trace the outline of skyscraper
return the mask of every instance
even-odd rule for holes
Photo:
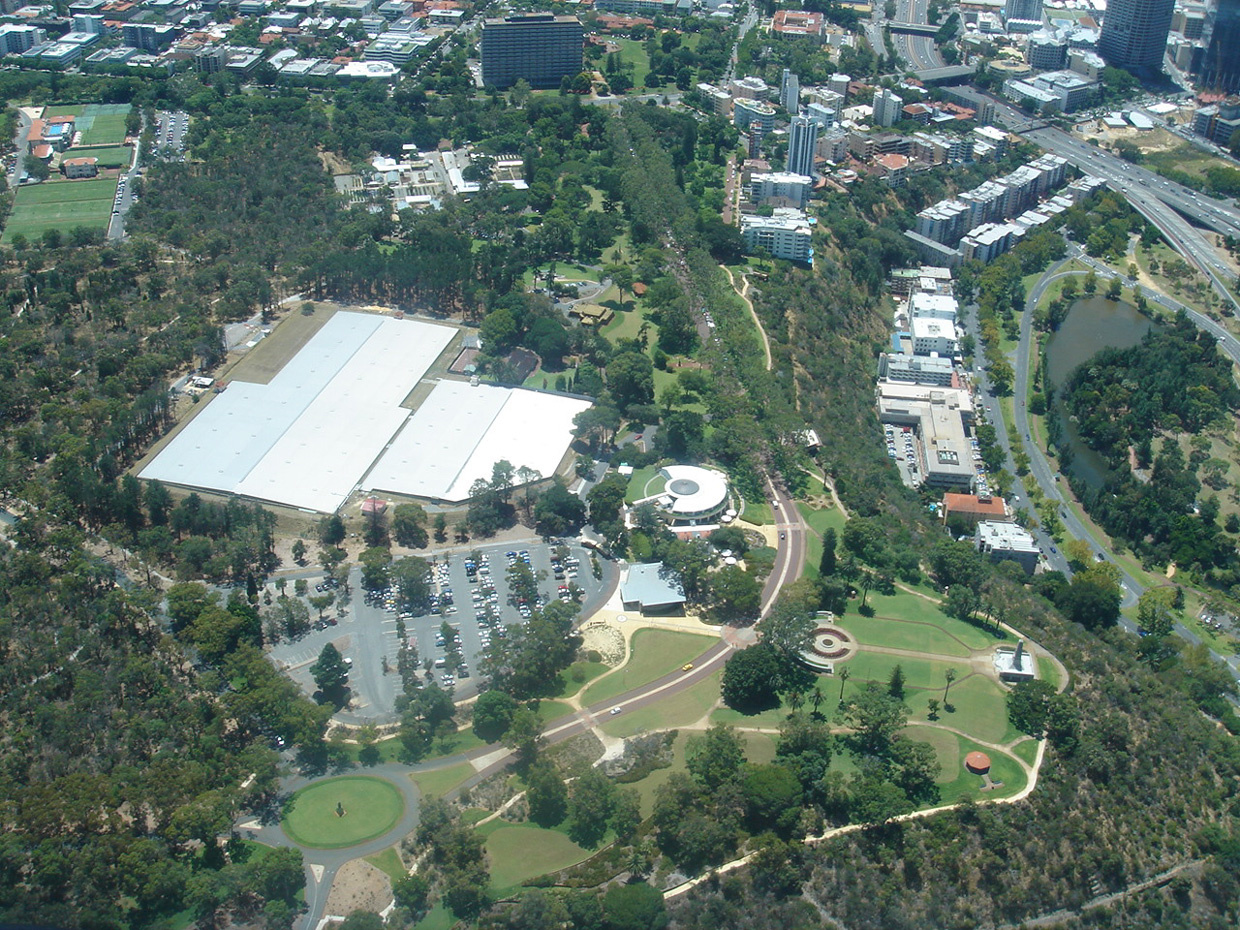
[[[779,100],[782,107],[789,112],[795,114],[799,111],[800,88],[798,76],[790,69],[784,69],[782,74]]]
[[[1194,65],[1194,72],[1202,85],[1213,89],[1235,92],[1240,89],[1240,0],[1216,0],[1215,5],[1207,12],[1202,38],[1202,49]]]
[[[1133,71],[1161,71],[1174,8],[1174,0],[1110,0],[1103,21],[1097,50],[1109,65]]]
[[[876,126],[891,127],[902,118],[903,99],[887,88],[880,88],[873,96],[873,121]]]
[[[1004,7],[1004,21],[1016,20],[1025,21],[1040,21],[1043,17],[1043,7],[1042,0],[1006,0]]]
[[[522,78],[535,88],[559,87],[564,76],[574,77],[581,72],[584,41],[582,24],[576,17],[547,14],[528,14],[484,21],[481,42],[481,65],[484,84],[502,89],[510,87]]]
[[[818,130],[818,123],[809,117],[799,115],[792,118],[786,169],[789,173],[814,177],[814,161]]]

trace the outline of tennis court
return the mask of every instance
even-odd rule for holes
[[[37,239],[48,229],[58,229],[64,234],[79,226],[91,229],[107,230],[117,186],[115,178],[94,180],[48,181],[41,184],[20,187],[15,191],[13,207],[1,240],[4,244],[11,244],[13,237],[19,233],[29,240]]]

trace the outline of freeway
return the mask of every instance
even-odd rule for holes
[[[1010,129],[1052,153],[1064,158],[1086,174],[1102,178],[1114,189],[1125,195],[1131,204],[1166,237],[1170,245],[1209,278],[1216,292],[1237,312],[1240,306],[1229,287],[1236,280],[1236,272],[1221,256],[1198,227],[1205,227],[1221,234],[1240,238],[1240,211],[1232,204],[1210,198],[1128,162],[1044,123],[1031,123],[1026,115],[1003,101],[995,100],[996,118]]]
[[[913,70],[919,71],[943,67],[946,63],[939,52],[933,37],[929,36],[900,33],[892,33],[892,40],[897,50]],[[928,24],[928,0],[898,0],[896,21],[915,24]]]

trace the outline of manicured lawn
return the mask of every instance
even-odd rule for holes
[[[1049,658],[1045,656],[1038,656],[1037,660],[1038,676],[1049,683],[1057,689],[1061,683],[1058,668],[1054,662]]]
[[[797,507],[803,518],[815,532],[807,536],[806,575],[817,578],[823,550],[822,535],[828,527],[836,529],[837,541],[847,521],[840,510],[832,506],[828,508],[817,509],[804,502],[798,502]]]
[[[719,698],[721,672],[716,672],[688,689],[663,699],[651,706],[637,710],[626,711],[619,715],[607,717],[601,724],[601,729],[610,736],[625,738],[641,733],[687,726],[696,723],[706,714]]]
[[[128,146],[109,146],[97,148],[77,148],[68,153],[65,157],[91,157],[99,159],[98,163],[101,168],[128,168],[132,161],[133,149]]]
[[[937,604],[922,597],[902,591],[893,596],[882,595],[871,591],[867,603],[874,607],[876,616],[921,621],[931,623],[949,633],[972,649],[985,649],[997,641],[994,635],[968,623],[949,617],[940,610]],[[844,621],[845,625],[851,621],[851,617]]]
[[[415,930],[449,930],[457,921],[444,905],[440,904],[432,908],[422,920],[415,925]]]
[[[656,464],[635,469],[630,479],[626,496],[626,502],[631,503],[661,491],[663,486],[661,480],[651,485],[651,481],[658,475],[660,468]]]
[[[1025,787],[1028,780],[1018,762],[1007,754],[985,747],[946,731],[933,728],[913,726],[905,729],[903,733],[913,740],[930,743],[935,749],[942,771],[938,780],[941,795],[939,803],[953,803],[966,793],[972,793],[977,799],[990,799],[1015,794]],[[991,791],[982,791],[983,779],[964,768],[963,760],[967,753],[975,750],[984,751],[991,760],[991,778],[1003,785]]]
[[[945,683],[944,674],[949,667],[956,670],[958,682],[971,671],[966,663],[934,659],[921,659],[866,652],[862,650],[845,665],[850,671],[849,685],[859,684],[859,681],[874,681],[885,687],[895,665],[899,664],[902,668],[907,689],[936,689],[941,691]],[[951,697],[954,701],[956,685],[952,685]]]
[[[739,518],[755,525],[768,525],[775,522],[773,510],[765,500],[746,500]]]
[[[317,848],[344,848],[378,837],[390,830],[405,813],[404,797],[390,782],[377,777],[352,775],[317,782],[295,793],[286,806],[283,821],[285,833],[300,845]],[[344,815],[338,813],[343,807]]]
[[[757,764],[768,763],[775,759],[776,747],[776,738],[765,734],[755,733],[742,733],[746,743],[745,753],[748,762]]]
[[[610,667],[601,662],[580,661],[575,663],[567,669],[560,673],[560,685],[558,695],[567,697],[575,694],[591,681],[608,671]]]
[[[777,707],[752,714],[744,714],[725,705],[720,706],[711,713],[711,723],[725,723],[741,728],[745,727],[760,728],[779,728],[793,710],[786,702]],[[833,719],[839,702],[840,683],[838,678],[823,674],[818,677],[817,687],[823,696],[818,711],[828,719]],[[808,696],[800,711],[807,714],[814,710]],[[855,691],[855,686],[845,685]]]
[[[910,650],[930,654],[967,658],[971,653],[970,648],[938,627],[919,622],[908,622],[896,619],[870,618],[850,614],[838,624],[860,643]]]
[[[1032,766],[1035,761],[1039,744],[1039,740],[1029,739],[1013,747],[1013,751],[1016,755],[1027,763]]]
[[[626,665],[591,685],[583,696],[583,704],[590,706],[669,674],[703,653],[713,644],[713,637],[693,634],[650,629],[643,629],[634,634],[631,643],[631,653]]]
[[[497,827],[486,838],[485,846],[490,862],[492,888],[499,892],[515,888],[528,879],[570,866],[589,857],[593,853],[576,844],[563,833],[526,824],[512,825],[496,820]]]
[[[992,679],[979,675],[966,678],[962,677],[950,686],[949,701],[955,709],[950,713],[940,707],[940,722],[966,731],[980,739],[998,743],[1007,743],[1021,734],[1009,723],[1006,706],[1006,692]],[[928,719],[928,701],[933,698],[942,701],[942,688],[938,681],[932,690],[907,692],[905,700],[914,718]]]
[[[126,114],[105,114],[95,116],[91,127],[82,132],[81,144],[85,146],[115,144],[123,141],[125,137]]]
[[[564,716],[573,712],[574,708],[566,702],[555,700],[544,700],[539,701],[538,714],[540,718],[545,724],[556,719]]]
[[[431,799],[440,797],[463,782],[474,773],[473,766],[467,762],[463,762],[444,768],[421,772],[410,773],[410,777],[418,789],[423,798]]]
[[[635,788],[640,795],[643,818],[652,815],[657,789],[669,781],[674,774],[686,771],[684,751],[689,737],[689,733],[679,732],[673,745],[673,760],[670,767],[655,770],[641,780],[622,786]]]
[[[614,344],[620,339],[637,339],[644,319],[643,313],[633,305],[631,296],[626,291],[625,298],[626,307],[634,308],[616,312],[612,321],[604,326],[600,331],[606,338]],[[657,326],[651,322],[648,331],[651,344],[657,342]]]
[[[634,65],[631,74],[635,93],[640,93],[644,85],[644,81],[650,70],[649,65],[649,57],[646,52],[644,42],[631,39],[619,38],[615,40],[620,47],[620,56],[623,63]]]
[[[51,181],[18,188],[14,195],[13,208],[3,233],[3,243],[10,244],[14,236],[20,234],[29,239],[39,238],[46,230],[55,229],[65,233],[79,226],[95,230],[106,230],[109,221],[117,184],[115,179]]]
[[[388,848],[380,853],[366,857],[366,861],[378,868],[395,881],[404,877],[408,874],[397,853],[394,848]]]

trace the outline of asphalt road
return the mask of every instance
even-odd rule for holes
[[[1083,272],[1063,272],[1061,267],[1076,258],[1096,270],[1100,278],[1122,277],[1111,269],[1079,253],[1079,244],[1064,260],[1051,266],[1035,284],[1029,293],[1021,320],[1020,338],[1014,362],[1014,424],[1019,435],[1026,437],[1024,449],[1029,457],[1030,471],[1046,498],[1060,503],[1058,514],[1068,534],[1087,543],[1093,553],[1111,561],[1119,572],[1123,593],[1122,606],[1132,607],[1146,588],[1110,557],[1110,553],[1098,544],[1074,511],[1063,505],[1067,502],[1059,476],[1037,444],[1029,439],[1030,433],[1026,399],[1031,375],[1032,319],[1037,304],[1054,281]],[[1050,566],[1070,576],[1072,572],[1063,554],[1040,528],[1033,528],[1033,532]],[[1007,455],[1007,467],[1015,474],[1014,464],[997,398],[986,395],[985,406]],[[1184,309],[1198,324],[1213,331],[1220,328],[1208,318],[1142,286],[1139,291],[1171,309]],[[1227,665],[1235,677],[1240,681],[1240,658],[1211,651],[1215,658]],[[1231,345],[1220,342],[1222,350],[1240,365],[1240,342],[1224,333]],[[1176,634],[1193,645],[1201,643],[1200,636],[1182,624],[1175,623]],[[1121,616],[1120,626],[1132,633],[1137,633],[1137,625]],[[976,314],[971,314],[971,326],[976,327]]]

